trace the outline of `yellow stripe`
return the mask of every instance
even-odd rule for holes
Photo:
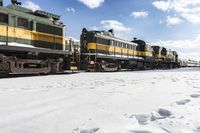
[[[14,27],[4,25],[0,25],[0,36],[7,36],[7,33],[9,38],[10,37],[22,39],[38,41],[42,41],[54,43],[62,44],[66,43],[64,41],[64,36],[53,35],[39,32],[33,31],[28,30]],[[7,32],[8,29],[8,33]]]
[[[150,52],[140,52],[139,50],[138,55],[139,56],[152,56],[152,53]]]
[[[87,49],[90,50],[96,50],[96,43],[88,43],[87,45]]]
[[[100,44],[94,43],[88,43],[87,47],[89,51],[90,50],[97,50],[95,49],[100,50],[109,51],[109,52],[121,54],[128,55],[126,54],[130,55],[141,56],[147,57],[148,56],[152,56],[152,53],[150,52],[142,52],[128,49],[116,47],[107,45]]]

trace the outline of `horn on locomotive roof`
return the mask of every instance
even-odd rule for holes
[[[0,6],[3,6],[3,0],[0,0]]]
[[[114,37],[114,31],[115,30],[111,29],[107,31],[111,34],[109,35]]]
[[[138,39],[136,38],[135,36],[133,39],[134,41]]]
[[[15,5],[21,5],[23,3],[16,1],[18,0],[11,0],[11,3]]]
[[[107,31],[111,33],[114,34],[114,30],[113,29],[111,29],[109,30]]]

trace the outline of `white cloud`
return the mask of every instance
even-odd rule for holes
[[[129,15],[134,17],[137,18],[144,18],[148,16],[149,12],[148,11],[144,11],[136,12],[137,11],[133,12]]]
[[[197,35],[194,39],[188,40],[187,39],[183,40],[169,40],[161,41],[161,40],[151,44],[156,45],[158,45],[166,47],[173,50],[176,50],[179,54],[181,58],[189,59],[189,58],[191,59],[200,60],[200,52],[199,54],[200,48],[200,35]]]
[[[126,32],[126,33],[130,32],[131,28],[127,27],[124,26],[124,24],[116,20],[104,20],[102,21],[101,22],[101,23],[103,27],[103,28],[108,30],[109,29],[113,29],[117,32]]]
[[[128,39],[132,38],[132,30],[131,28],[126,26],[122,23],[116,20],[104,20],[99,23],[102,25],[98,26],[93,26],[89,28],[92,30],[104,30],[108,31],[109,29],[113,29],[114,31],[115,36],[119,37],[123,39]]]
[[[182,23],[184,21],[182,19],[175,17],[167,16],[167,20],[166,21],[167,25],[177,25]]]
[[[153,6],[156,7],[156,8],[161,10],[164,11],[168,10],[170,8],[170,4],[168,0],[167,2],[165,1],[155,1],[154,3],[153,1]]]
[[[70,7],[66,8],[66,11],[69,12],[76,12],[76,10],[74,8]]]
[[[39,10],[41,10],[40,6],[36,4],[30,0],[26,1],[25,2],[22,6],[26,8],[30,9],[34,11]]]
[[[77,0],[80,2],[84,4],[88,7],[92,9],[100,7],[104,1],[105,0]]]
[[[165,1],[161,0],[163,1],[157,1],[153,2],[153,6],[160,10],[165,11],[166,11],[174,13],[174,12],[183,18],[187,21],[193,24],[197,24],[200,23],[200,0],[169,0]]]

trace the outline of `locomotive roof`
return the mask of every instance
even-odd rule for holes
[[[50,16],[56,20],[58,20],[59,16],[54,14],[49,13],[42,11],[42,12],[40,11],[36,13],[35,13],[31,10],[17,5],[11,4],[6,7],[1,7],[0,5],[0,12],[2,13],[15,15],[16,16],[21,17],[39,22],[41,23],[50,25],[58,27],[62,27],[65,25],[61,24],[56,24],[50,19],[46,16],[47,17],[37,14],[38,13],[42,13],[44,14],[45,12],[47,16],[48,14],[50,18]]]
[[[96,34],[96,36],[101,37],[107,39],[109,39],[121,42],[128,44],[137,46],[137,43],[133,43],[133,42],[122,39],[114,36],[109,36],[104,34],[103,35],[101,31],[92,31],[90,32],[95,32]]]

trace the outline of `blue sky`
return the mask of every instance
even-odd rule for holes
[[[58,0],[54,1],[46,0],[21,0],[24,6],[33,9],[40,9],[61,15],[62,20],[66,26],[66,35],[74,37],[79,39],[80,34],[83,27],[90,29],[108,30],[109,28],[113,28],[117,36],[126,39],[130,40],[134,37],[140,38],[145,40],[153,44],[157,44],[169,47],[176,50],[180,51],[183,57],[189,56],[189,57],[198,59],[200,56],[200,14],[200,0],[132,0]],[[11,1],[7,0],[3,1],[6,5]]]

